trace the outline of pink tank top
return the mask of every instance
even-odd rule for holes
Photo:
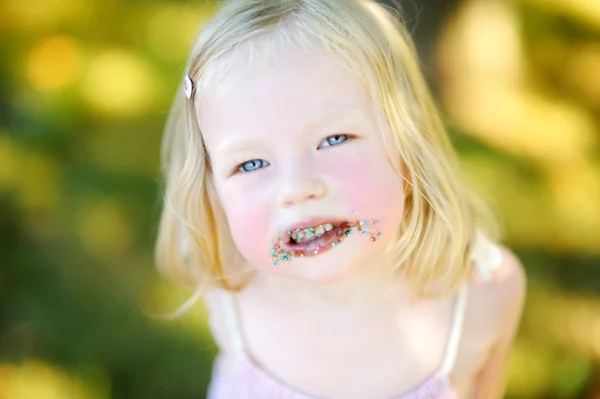
[[[245,349],[244,342],[239,324],[234,298],[228,292],[220,290],[211,293],[211,300],[217,301],[227,325],[233,350],[226,355],[220,352],[214,360],[212,376],[207,399],[319,399],[302,392],[298,389],[286,385],[266,370],[251,357]],[[461,337],[468,296],[468,286],[466,281],[459,288],[454,304],[454,309],[450,331],[446,344],[444,356],[438,368],[423,382],[409,391],[399,395],[392,399],[459,399],[458,393],[452,385],[450,377],[456,358]],[[484,278],[489,276],[490,270],[501,265],[501,254],[498,248],[485,240],[485,245],[479,244],[479,250],[474,252],[473,259],[477,267]]]

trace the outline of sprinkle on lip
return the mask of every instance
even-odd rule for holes
[[[280,240],[285,244],[295,241],[298,237],[307,239],[315,236],[319,236],[344,223],[353,223],[345,218],[329,217],[322,217],[320,218],[314,218],[298,223],[283,230],[280,236],[276,237],[275,240]]]
[[[338,223],[331,223],[329,222],[316,225],[302,229],[299,228],[292,231],[291,234],[281,239],[287,244],[296,245],[305,242],[309,241],[314,238],[318,238],[325,235],[331,231],[336,229],[344,225],[351,226],[351,222],[347,221],[345,221]]]
[[[334,241],[332,242],[330,247],[317,244],[316,249],[314,245],[309,253],[296,247],[304,246],[306,251],[306,243],[310,243],[313,237],[317,240],[320,236],[315,237],[315,227],[322,228],[324,224],[319,224],[303,228],[293,228],[286,230],[286,234],[276,240],[272,247],[269,251],[270,259],[274,266],[278,265],[280,261],[285,261],[290,262],[294,257],[314,256],[330,249],[338,246],[352,235],[352,230],[356,229],[363,236],[370,236],[370,241],[373,242],[383,234],[374,227],[378,224],[378,220],[369,220],[363,219],[356,222],[351,222],[347,220],[334,224],[328,222],[333,228],[325,232],[327,233],[331,230],[335,231]],[[292,235],[303,232],[301,231],[313,233],[309,240],[304,241],[300,244],[292,243]],[[343,223],[347,223],[345,230],[334,230],[345,224]],[[331,242],[331,238],[328,238],[329,242]],[[308,248],[311,248],[310,244],[308,244]]]

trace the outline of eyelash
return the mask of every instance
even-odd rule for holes
[[[239,173],[249,173],[257,171],[271,164],[269,162],[261,159],[254,159],[249,161],[244,162],[236,166],[234,170],[232,171],[232,175]],[[324,142],[328,144],[322,148],[324,148],[336,146],[355,138],[354,136],[347,134],[337,134],[327,137],[320,143]],[[251,170],[243,170],[244,166],[252,163],[259,163],[261,167]],[[333,138],[339,138],[343,137],[345,138],[341,141],[333,144],[329,143],[329,140]],[[321,144],[318,146],[321,147]]]

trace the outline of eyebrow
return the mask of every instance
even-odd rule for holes
[[[316,119],[307,124],[304,128],[306,130],[313,130],[342,117],[351,117],[364,116],[365,114],[364,110],[360,108],[345,108],[341,109],[336,109],[322,114]],[[247,139],[237,136],[225,141],[218,147],[218,153],[230,153],[248,149],[259,145],[262,141],[261,139],[253,138]]]

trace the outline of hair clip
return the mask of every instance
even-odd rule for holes
[[[187,99],[191,100],[193,97],[195,89],[193,80],[191,78],[188,73],[185,75],[184,84],[184,92]]]

